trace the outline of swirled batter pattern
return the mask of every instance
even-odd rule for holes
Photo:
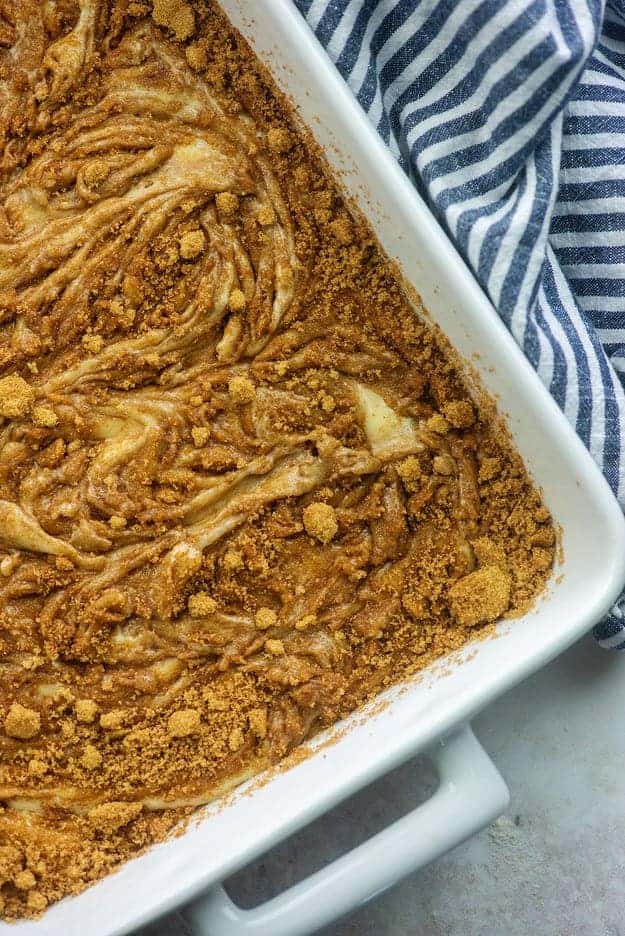
[[[471,399],[454,356],[412,303],[368,227],[346,204],[318,152],[263,69],[214,4],[200,0],[0,0],[0,793],[0,892],[6,917],[40,913],[50,902],[80,889],[163,835],[189,810],[267,766],[383,689],[531,602],[550,573],[555,539],[550,517],[491,411]]]

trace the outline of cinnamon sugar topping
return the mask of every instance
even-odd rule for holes
[[[194,444],[199,448],[207,444],[210,437],[210,429],[207,427],[193,427],[191,431]]]
[[[497,566],[486,566],[463,577],[449,589],[452,613],[459,623],[469,627],[495,620],[509,609],[511,590],[511,580],[509,574]]]
[[[89,724],[93,723],[97,717],[98,711],[97,703],[89,699],[83,699],[75,701],[75,711],[77,720],[82,723]]]
[[[235,312],[240,312],[245,309],[246,303],[245,295],[241,289],[236,288],[232,290],[229,299],[229,308]]]
[[[40,730],[41,720],[39,713],[18,703],[14,702],[11,706],[4,720],[4,728],[7,735],[13,738],[24,740],[28,740],[36,736]]]
[[[17,418],[25,415],[31,407],[34,399],[34,392],[31,386],[20,376],[7,376],[0,379],[0,415],[9,418]]]
[[[235,218],[239,207],[239,199],[237,195],[231,192],[219,192],[215,197],[215,203],[221,215],[228,219]]]
[[[153,8],[152,15],[154,20],[159,26],[163,26],[172,31],[177,39],[182,40],[186,39],[193,34],[195,26],[195,17],[191,5],[183,0],[152,0]]]
[[[314,537],[323,543],[328,543],[336,534],[338,530],[338,525],[334,508],[330,505],[323,503],[314,503],[307,506],[303,512],[303,520],[306,531],[310,536]]]
[[[256,612],[255,619],[255,624],[258,629],[265,630],[276,625],[277,621],[277,617],[276,613],[273,609],[265,608],[261,608]]]
[[[205,592],[199,592],[190,596],[188,600],[188,609],[191,616],[196,617],[202,617],[213,613],[217,607],[217,602]]]
[[[49,407],[43,406],[35,406],[32,411],[32,420],[36,426],[51,428],[58,424],[58,418],[54,410]]]
[[[471,427],[475,421],[475,415],[473,406],[469,401],[455,400],[444,404],[443,409],[443,414],[445,418],[452,427],[459,429],[466,429]]]
[[[18,0],[0,20],[0,227],[0,614],[2,618],[0,685],[0,905],[5,919],[37,915],[66,895],[78,892],[172,831],[194,808],[284,756],[382,691],[488,630],[500,615],[518,615],[533,602],[550,574],[556,542],[552,521],[502,427],[470,393],[457,359],[411,301],[366,223],[343,197],[311,136],[299,129],[287,102],[212,0]]]
[[[93,770],[100,766],[102,760],[102,756],[96,747],[91,744],[87,744],[80,759],[80,763],[88,770]]]
[[[180,239],[180,255],[182,259],[189,260],[197,258],[203,252],[205,245],[205,237],[202,231],[198,229],[197,230],[186,232]]]
[[[105,802],[89,810],[88,817],[90,823],[98,831],[109,834],[115,832],[137,817],[142,812],[142,805],[137,803],[113,802]]]
[[[231,398],[235,404],[245,404],[249,403],[254,399],[255,393],[254,383],[245,375],[235,375],[230,379],[228,387]]]
[[[187,737],[196,733],[200,726],[200,713],[194,709],[183,709],[173,712],[170,716],[168,722],[168,731],[172,738],[182,738]]]

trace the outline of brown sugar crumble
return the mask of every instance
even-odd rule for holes
[[[102,349],[104,345],[104,340],[101,335],[93,334],[87,334],[83,336],[82,341],[83,348],[90,353],[95,354],[99,353]]]
[[[431,431],[444,436],[450,429],[450,424],[442,414],[438,413],[434,413],[426,422],[426,428]]]
[[[251,380],[246,375],[235,375],[230,380],[228,386],[230,396],[234,403],[239,404],[246,404],[252,402],[255,396],[255,387]]]
[[[100,727],[105,731],[115,731],[121,729],[124,724],[126,717],[126,712],[122,709],[104,712],[100,717],[99,722]]]
[[[142,812],[142,804],[138,803],[112,802],[106,802],[89,809],[88,816],[89,823],[98,831],[110,834],[125,826]]]
[[[47,771],[47,765],[42,761],[36,758],[31,758],[28,763],[27,767],[27,771],[30,776],[37,778],[43,777]]]
[[[206,445],[210,437],[210,429],[207,427],[192,427],[191,433],[195,446],[200,447]]]
[[[267,608],[260,608],[255,615],[255,624],[258,629],[265,630],[276,625],[277,621],[277,614],[273,609]]]
[[[319,502],[315,502],[304,508],[303,515],[303,522],[307,533],[321,542],[325,544],[331,541],[338,531],[338,524],[336,516],[336,512],[332,506],[328,504]]]
[[[87,699],[83,699],[75,701],[75,713],[78,721],[84,723],[89,724],[95,721],[98,713],[98,705],[93,700]]]
[[[10,708],[4,722],[4,727],[6,734],[10,737],[23,740],[33,739],[39,732],[41,724],[41,718],[39,713],[18,703],[13,703]]]
[[[266,650],[271,654],[275,656],[279,656],[285,654],[285,650],[284,645],[282,641],[278,639],[267,639],[264,645]]]
[[[48,902],[44,895],[35,890],[31,890],[28,894],[26,902],[27,907],[36,917],[48,906]]]
[[[20,890],[25,891],[33,889],[36,883],[36,879],[31,870],[24,870],[17,873],[14,879],[15,886]]]
[[[241,728],[234,728],[230,734],[228,740],[228,746],[231,751],[235,752],[241,748],[244,743],[244,737],[243,732]]]
[[[219,192],[215,197],[215,203],[221,215],[228,219],[236,218],[239,207],[239,199],[237,195],[230,192]]]
[[[290,132],[284,127],[271,127],[267,133],[267,141],[270,149],[278,153],[284,154],[290,150],[292,145]]]
[[[245,295],[241,289],[236,288],[232,290],[229,299],[229,308],[235,312],[240,312],[245,309],[246,303]],[[242,380],[246,378],[241,378]]]
[[[185,48],[185,55],[188,63],[193,70],[199,71],[207,66],[207,56],[206,49],[201,43],[192,43]]]
[[[204,234],[201,230],[197,230],[186,232],[180,239],[180,255],[182,259],[189,260],[197,258],[203,252],[206,241]]]
[[[176,738],[182,738],[187,737],[196,733],[200,726],[200,712],[194,709],[183,709],[172,713],[169,718],[168,723],[168,731],[171,737]]]
[[[10,419],[24,416],[31,408],[35,395],[33,388],[21,376],[9,375],[0,379],[0,415]]]
[[[188,600],[188,608],[189,614],[193,617],[200,617],[212,614],[217,608],[217,601],[205,592],[199,592],[190,596]]]
[[[172,31],[178,40],[185,40],[193,34],[195,27],[195,16],[191,5],[183,0],[152,0],[152,15],[155,23]]]
[[[442,408],[444,417],[451,426],[458,429],[466,429],[471,427],[475,421],[475,415],[473,406],[470,401],[456,400],[445,403]]]
[[[262,708],[252,709],[248,714],[248,720],[250,729],[259,740],[265,739],[267,732],[267,714],[266,709]]]
[[[87,770],[95,770],[102,762],[102,755],[95,746],[91,744],[87,744],[84,749],[80,762]]]
[[[58,424],[58,417],[52,408],[44,406],[34,406],[32,412],[32,420],[36,426],[51,428]]]
[[[198,805],[283,757],[387,688],[490,630],[501,615],[518,616],[534,602],[552,571],[556,538],[550,515],[491,408],[471,396],[458,360],[413,304],[367,223],[346,202],[311,135],[303,131],[269,75],[211,0],[85,0],[52,4],[20,0],[0,22],[2,257],[0,263],[0,615],[2,627],[0,682],[0,914],[7,920],[39,915],[55,901],[80,891],[167,835]]]
[[[511,586],[510,575],[498,566],[486,566],[461,577],[449,590],[451,612],[459,623],[469,627],[495,620],[508,610],[510,602]]]
[[[269,204],[260,208],[257,214],[257,220],[262,227],[266,227],[272,225],[275,221],[275,214],[273,209]]]
[[[243,557],[239,551],[232,549],[227,549],[223,556],[221,563],[222,569],[227,573],[232,573],[244,568],[245,563]]]

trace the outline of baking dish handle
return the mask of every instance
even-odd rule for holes
[[[485,826],[505,809],[509,800],[508,789],[494,765],[473,734],[470,726],[466,725],[427,750],[439,775],[439,784],[433,796],[411,812],[351,851],[276,897],[250,910],[241,909],[233,903],[222,886],[217,887],[185,909],[184,915],[201,936],[305,936],[330,923],[376,896],[411,872],[429,863]]]

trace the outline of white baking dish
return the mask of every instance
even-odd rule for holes
[[[605,613],[625,581],[625,524],[619,508],[593,462],[549,396],[434,219],[368,123],[335,70],[289,0],[221,0],[225,10],[267,63],[323,146],[347,188],[373,222],[385,250],[395,258],[457,350],[473,364],[486,388],[496,396],[520,451],[562,530],[564,557],[545,597],[522,619],[500,625],[498,639],[488,640],[433,668],[403,690],[388,692],[389,706],[350,719],[350,731],[297,766],[226,805],[213,806],[183,836],[156,847],[78,897],[57,904],[40,921],[0,926],[0,932],[18,936],[110,936],[127,932],[213,888],[186,912],[200,931],[214,935],[248,933],[276,936],[308,933],[365,900],[482,827],[507,806],[505,783],[471,734],[467,721],[493,698],[561,652]],[[233,906],[217,883],[369,781],[427,746],[441,774],[441,785],[432,799],[351,853],[261,908],[244,912]]]

